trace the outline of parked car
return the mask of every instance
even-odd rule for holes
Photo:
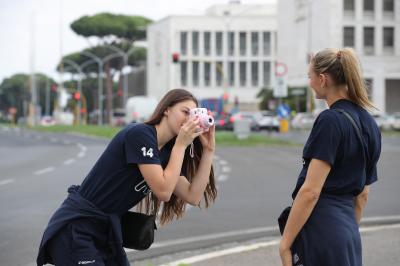
[[[311,129],[315,120],[315,116],[311,113],[305,112],[299,112],[301,113],[297,113],[292,120],[291,123],[292,128],[297,129]]]
[[[279,119],[273,111],[261,111],[257,119],[258,127],[259,125],[260,130],[264,130],[264,129],[268,130],[279,131],[280,127]]]
[[[252,112],[238,112],[231,116],[230,121],[233,125],[236,120],[241,120],[245,119],[250,121],[250,130],[253,131],[259,131],[260,129],[258,122],[256,118],[256,114]]]
[[[111,125],[114,126],[124,126],[125,124],[125,114],[124,110],[119,110],[117,109],[113,111],[113,115],[111,119]]]
[[[229,131],[233,130],[233,120],[232,120],[230,115],[228,114],[222,114],[214,116],[216,130],[229,130]]]
[[[54,117],[48,116],[43,116],[40,121],[40,125],[43,126],[52,126],[56,124],[54,119],[52,118]]]
[[[392,128],[396,130],[400,130],[400,112],[397,112],[393,114],[392,117],[393,117]]]
[[[393,124],[394,120],[394,116],[382,113],[372,113],[371,115],[375,120],[378,126],[381,130],[388,130],[392,129]]]

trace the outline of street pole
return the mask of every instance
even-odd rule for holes
[[[102,116],[103,106],[102,98],[103,92],[103,83],[102,78],[103,66],[103,62],[101,58],[90,52],[86,51],[85,51],[80,52],[80,53],[96,61],[98,65],[98,118],[97,123],[98,125],[102,125],[103,123],[103,114]]]
[[[30,80],[29,82],[31,95],[29,110],[29,117],[28,122],[29,126],[35,126],[36,122],[36,89],[35,68],[35,14],[36,13],[32,12],[31,17],[31,23],[30,38],[31,42],[30,51],[30,71],[31,69]]]
[[[48,117],[50,114],[50,81],[48,77],[46,77],[46,103],[45,112]]]
[[[81,96],[82,94],[82,79],[83,73],[81,68],[78,64],[71,60],[64,58],[63,61],[68,64],[70,65],[77,70],[78,74],[78,91]],[[78,104],[78,124],[81,124],[81,99],[79,99]]]

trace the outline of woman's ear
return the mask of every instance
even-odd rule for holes
[[[327,85],[327,76],[324,74],[319,74],[320,86],[322,88],[327,87],[328,83]]]
[[[163,115],[164,113],[164,116],[168,116],[170,108],[168,108],[164,111]]]

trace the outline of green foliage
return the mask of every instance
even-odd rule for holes
[[[30,101],[31,97],[30,88],[30,75],[24,74],[16,74],[8,78],[4,79],[0,86],[0,111],[7,112],[9,107],[17,107],[17,118],[23,116],[27,110],[27,106]],[[35,81],[37,93],[37,103],[41,106],[43,113],[45,110],[45,103],[46,91],[47,87],[56,82],[50,78],[43,74],[37,73],[35,76]],[[54,99],[55,95],[51,95],[51,104]]]
[[[132,41],[139,40],[145,38],[145,29],[148,24],[152,22],[150,19],[140,16],[136,16],[118,15],[107,13],[101,13],[93,16],[86,16],[82,17],[75,21],[71,25],[71,29],[79,35],[86,37],[96,37],[103,38],[109,36],[111,36]]]

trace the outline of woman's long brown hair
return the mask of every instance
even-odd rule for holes
[[[148,214],[153,213],[158,213],[161,208],[160,223],[163,224],[168,223],[175,218],[177,219],[182,217],[184,213],[186,205],[184,201],[172,194],[170,200],[167,202],[162,202],[158,200],[154,193],[150,193],[144,200],[139,203],[138,209]],[[175,89],[169,91],[161,100],[150,118],[144,123],[151,125],[155,125],[159,124],[164,116],[165,111],[169,108],[180,102],[191,100],[198,106],[198,101],[191,93],[183,89]],[[182,167],[183,172],[190,183],[191,183],[194,176],[197,171],[203,152],[202,145],[198,136],[193,142],[194,146],[194,157],[190,158],[189,149],[190,146],[186,149]],[[213,166],[212,165],[209,178],[209,182],[204,192],[204,201],[206,209],[217,198],[217,191],[215,182]],[[170,141],[175,141],[175,139]]]

